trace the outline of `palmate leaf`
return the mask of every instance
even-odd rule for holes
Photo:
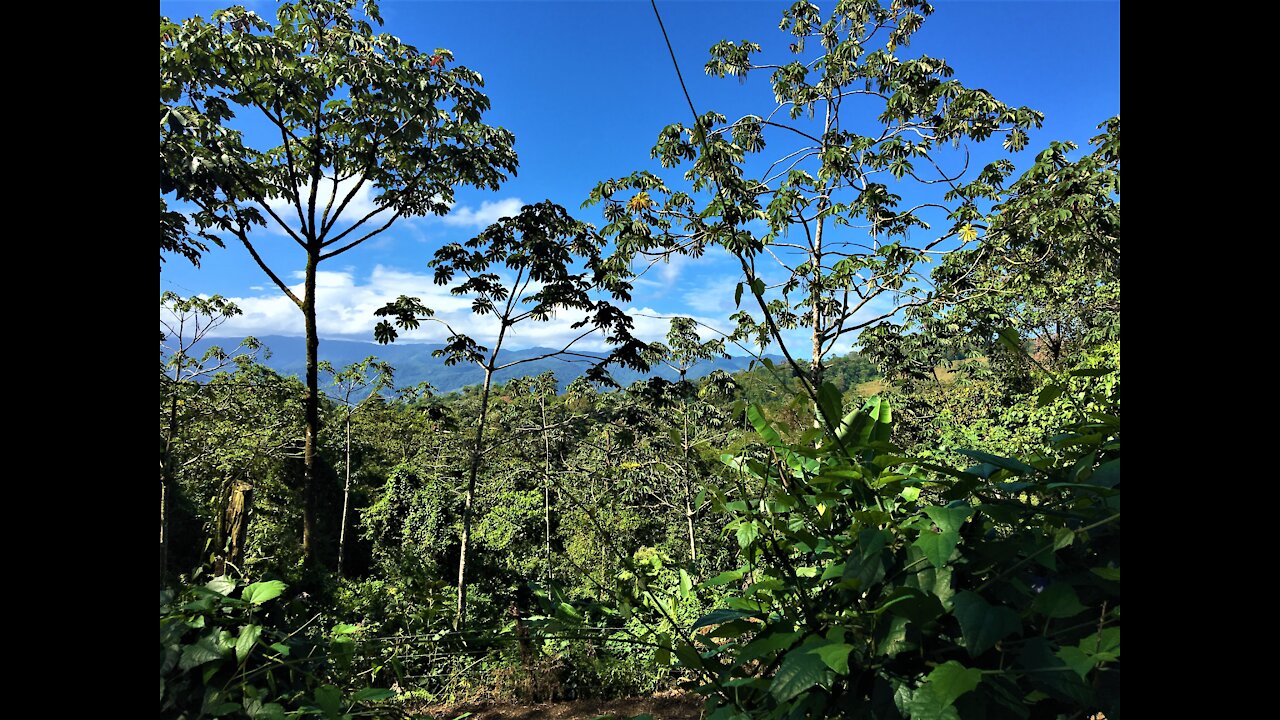
[[[954,613],[960,624],[965,646],[971,656],[976,657],[992,647],[1000,640],[1009,635],[1020,631],[1021,623],[1016,612],[1006,607],[990,605],[985,599],[973,592],[965,591],[956,594],[953,599]]]
[[[770,692],[780,702],[787,702],[826,679],[831,672],[823,658],[815,652],[810,652],[809,646],[802,646],[787,653],[771,682]]]

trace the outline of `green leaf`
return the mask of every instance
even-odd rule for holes
[[[1032,605],[1032,609],[1050,618],[1067,618],[1076,616],[1087,609],[1080,601],[1077,594],[1072,586],[1063,582],[1055,582],[1037,596]]]
[[[758,538],[759,534],[759,528],[754,521],[746,521],[739,524],[736,531],[736,535],[737,541],[740,547],[745,548]]]
[[[209,581],[204,587],[226,597],[236,588],[236,583],[229,577],[221,576],[223,577],[217,577]]]
[[[854,647],[849,644],[841,642],[827,644],[810,651],[817,654],[830,669],[841,675],[847,675],[849,671],[848,657]]]
[[[1088,655],[1078,647],[1072,646],[1068,646],[1060,649],[1055,655],[1073,670],[1082,678],[1086,678],[1087,674],[1095,667],[1097,663],[1093,656]]]
[[[906,708],[912,720],[961,720],[957,710],[948,702],[944,702],[938,689],[931,683],[925,683],[915,690],[906,704]]]
[[[720,608],[714,610],[698,619],[691,628],[691,630],[696,630],[700,628],[723,623],[742,618],[754,617],[758,617],[760,613]]]
[[[218,646],[216,639],[207,636],[199,639],[196,643],[186,646],[183,651],[179,664],[180,670],[189,670],[193,668],[212,661],[222,659],[222,652]]]
[[[692,588],[692,581],[688,573],[684,568],[680,568],[679,573],[679,591],[680,597],[686,599],[690,597]]]
[[[674,648],[674,653],[684,667],[694,670],[701,669],[704,665],[702,658],[694,647],[681,639]]]
[[[918,626],[926,623],[943,614],[945,610],[938,597],[914,587],[903,586],[894,589],[882,605],[873,611],[878,614],[887,611],[895,616],[905,617]]]
[[[1120,659],[1120,627],[1111,627],[1103,629],[1100,633],[1088,636],[1082,640],[1079,646],[1082,651],[1100,661],[1114,661]]]
[[[972,513],[972,508],[967,506],[955,507],[928,507],[923,510],[937,526],[940,531],[922,530],[919,537],[913,544],[919,549],[935,568],[943,567],[950,559],[959,541],[959,529]]]
[[[978,669],[965,668],[961,663],[951,660],[935,668],[928,676],[928,684],[933,686],[940,700],[946,705],[952,705],[962,695],[975,689],[982,680],[982,672]]]
[[[1040,391],[1037,397],[1037,406],[1043,407],[1049,404],[1063,394],[1063,388],[1057,385],[1048,385]]]
[[[966,505],[951,507],[926,507],[923,512],[940,528],[945,532],[952,531],[958,531],[963,524],[972,514],[973,508]]]
[[[355,702],[374,702],[386,700],[396,697],[396,693],[392,690],[375,688],[365,688],[355,692],[351,699]]]
[[[742,282],[737,282],[735,289],[735,308],[740,307],[741,298],[743,293],[744,286]]]
[[[756,638],[746,645],[738,655],[739,664],[747,663],[757,659],[765,658],[777,652],[787,649],[801,637],[801,633],[795,632],[772,632]]]
[[[842,414],[842,396],[840,391],[831,382],[823,382],[819,389],[819,400],[818,404],[821,409],[823,414],[828,422],[837,423]]]
[[[281,595],[286,587],[284,583],[278,580],[269,581],[254,583],[246,587],[242,594],[242,598],[246,601],[254,605],[259,605]]]
[[[243,660],[251,651],[255,646],[262,630],[260,626],[251,624],[243,627],[237,640],[235,646],[235,652],[238,660]]]
[[[1111,374],[1116,371],[1111,369],[1101,368],[1084,368],[1072,370],[1069,374],[1074,377],[1099,377]]]
[[[893,616],[884,627],[883,634],[876,646],[876,653],[891,658],[900,653],[915,648],[912,644],[908,642],[906,629],[910,621],[904,617]]]
[[[1009,635],[1021,631],[1021,623],[1017,614],[1013,610],[1000,606],[993,606],[980,596],[970,591],[965,591],[955,595],[953,599],[954,613],[960,624],[965,646],[971,656],[976,657],[992,647],[1000,640]]]
[[[947,564],[959,542],[959,534],[953,531],[945,532],[936,532],[926,529],[921,531],[919,538],[912,544],[924,554],[934,568],[940,568]]]
[[[772,446],[780,448],[783,444],[781,437],[778,433],[768,422],[765,418],[761,409],[757,405],[753,404],[747,408],[747,414],[748,418],[757,432],[764,439]]]
[[[324,685],[314,690],[314,697],[316,706],[320,708],[327,718],[336,719],[341,717],[341,692],[337,687],[330,685]]]
[[[843,579],[856,579],[861,590],[865,590],[884,578],[885,571],[882,553],[890,537],[887,530],[867,529],[859,532],[853,555],[846,559]]]
[[[1087,481],[1090,484],[1108,488],[1113,488],[1120,483],[1120,459],[1116,458],[1101,465],[1092,472]]]
[[[1015,459],[1002,457],[979,451],[966,449],[956,449],[955,452],[991,465],[1021,474],[1031,474],[1036,472],[1035,468]]]
[[[778,702],[787,702],[825,679],[828,671],[827,665],[821,657],[808,651],[803,646],[787,653],[773,678],[770,691]]]
[[[701,587],[716,587],[740,580],[745,575],[743,570],[724,571],[711,579],[701,583]]]
[[[1023,353],[1022,340],[1015,329],[1008,327],[1004,327],[998,333],[998,343],[1003,346],[1016,353]]]
[[[286,715],[283,706],[277,703],[267,703],[262,705],[255,713],[251,713],[250,716],[253,720],[286,720]]]
[[[1025,673],[1033,686],[1053,697],[1082,707],[1090,705],[1093,700],[1093,692],[1075,670],[1050,650],[1049,642],[1043,637],[1032,637],[1025,642],[1017,663],[1018,667]]]
[[[1120,568],[1102,567],[1097,567],[1095,568],[1091,568],[1091,572],[1101,578],[1111,581],[1120,582]]]

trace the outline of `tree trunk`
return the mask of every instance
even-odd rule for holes
[[[349,411],[346,420],[345,474],[342,515],[339,542],[337,571],[339,578],[343,577],[345,554],[345,533],[348,521],[349,498],[351,477],[351,415]]]
[[[544,493],[544,519],[545,541],[545,560],[546,574],[548,578],[554,579],[552,568],[550,495],[549,494],[550,484],[550,446],[546,413],[545,398],[540,396],[539,400],[540,404],[544,445],[544,475],[543,479]]]
[[[172,447],[177,428],[177,413],[179,385],[184,354],[180,349],[175,361],[173,385],[164,446],[161,458],[160,478],[161,482],[160,515],[160,562],[159,570],[160,586],[163,587],[167,573],[169,532],[168,528],[171,512],[175,483],[172,455]]]
[[[694,513],[690,501],[686,495],[686,519],[691,555],[691,563],[697,563],[696,539],[694,521]]]
[[[470,464],[468,482],[464,499],[463,516],[463,525],[461,538],[457,585],[457,613],[455,617],[455,629],[461,629],[466,622],[467,603],[466,569],[468,557],[473,505],[479,467],[482,459],[484,430],[487,419],[487,412],[493,374],[491,361],[485,371],[480,410]],[[497,346],[493,354],[496,359]]]
[[[320,249],[318,243],[312,241],[305,272],[305,294],[303,301],[306,335],[306,361],[305,428],[303,506],[303,550],[306,563],[313,566],[315,560],[315,522],[317,510],[316,454],[320,427],[318,377],[318,334],[316,318],[316,275]]]
[[[230,489],[223,521],[223,552],[217,565],[216,572],[219,576],[228,574],[228,567],[238,569],[242,565],[248,517],[252,509],[252,485],[243,481],[234,481]]]

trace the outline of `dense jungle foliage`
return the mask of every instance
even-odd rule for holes
[[[715,76],[770,73],[779,105],[817,146],[805,165],[760,180],[747,168],[773,121],[706,114],[663,128],[653,153],[663,170],[602,181],[587,201],[607,218],[599,230],[548,200],[431,256],[436,277],[507,327],[567,316],[608,337],[614,350],[562,391],[551,373],[497,383],[502,336],[484,345],[453,327],[442,357],[484,369],[484,383],[448,394],[396,384],[395,369],[374,357],[341,369],[324,363],[311,294],[295,298],[311,350],[306,378],[282,377],[262,363],[264,350],[252,337],[196,352],[241,310],[223,297],[160,296],[161,717],[409,717],[434,701],[631,696],[679,686],[703,696],[708,718],[1120,718],[1120,513],[1119,116],[1104,120],[1088,148],[1057,141],[1015,166],[1006,158],[941,184],[918,182],[934,156],[955,143],[1001,137],[1008,152],[1021,151],[1040,116],[959,84],[943,60],[901,53],[933,8],[915,0],[843,0],[825,13],[803,1],[786,10],[782,23],[797,63],[762,69],[752,64],[753,42],[717,44],[706,70]],[[478,78],[443,50],[427,55],[376,32],[377,7],[348,0],[285,2],[272,23],[240,7],[178,24],[161,17],[161,251],[196,262],[226,237],[240,240],[279,288],[292,294],[254,251],[251,227],[281,221],[313,265],[364,240],[338,232],[315,188],[325,173],[360,173],[379,188],[388,227],[397,217],[448,212],[442,201],[458,185],[496,186],[516,166],[509,133],[483,125]],[[675,318],[661,343],[635,339],[625,307],[636,264],[713,247],[742,261],[735,332],[713,337],[688,318]],[[415,298],[400,297],[379,311],[378,340],[388,342],[438,319]],[[749,346],[783,353],[744,372],[684,379],[701,362]],[[235,112],[260,110],[283,130],[280,148],[251,148],[235,126]],[[857,92],[880,104],[869,131],[839,117],[840,99]],[[662,366],[680,375],[615,386],[608,369]],[[791,262],[788,279],[767,282],[755,260],[775,249]],[[946,213],[927,218],[894,193],[934,192]],[[289,200],[299,217],[277,217],[267,198]],[[803,349],[785,346],[796,331],[812,339]]]

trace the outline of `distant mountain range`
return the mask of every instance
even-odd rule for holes
[[[319,356],[339,369],[372,355],[394,366],[396,386],[407,387],[427,380],[438,393],[448,393],[483,381],[483,371],[471,364],[445,365],[443,358],[432,357],[431,353],[444,345],[402,343],[386,345],[367,342],[321,339]],[[573,363],[563,359],[549,358],[524,363],[497,373],[495,379],[501,384],[518,377],[536,376],[546,372],[554,372],[561,391],[573,380],[585,374],[591,363],[578,357]],[[271,351],[262,363],[284,375],[304,376],[306,365],[305,339],[301,337],[265,336],[257,338]],[[731,373],[746,369],[751,361],[751,357],[730,357],[701,362],[689,371],[689,379],[700,378],[718,369]],[[663,365],[647,374],[623,368],[611,368],[610,372],[615,381],[625,387],[638,380],[656,376],[675,381],[679,375]],[[500,352],[499,364],[553,352],[548,348],[528,348]],[[213,338],[199,345],[195,350],[202,353],[209,345],[234,346],[237,341],[230,338]],[[587,353],[602,360],[603,354]]]

